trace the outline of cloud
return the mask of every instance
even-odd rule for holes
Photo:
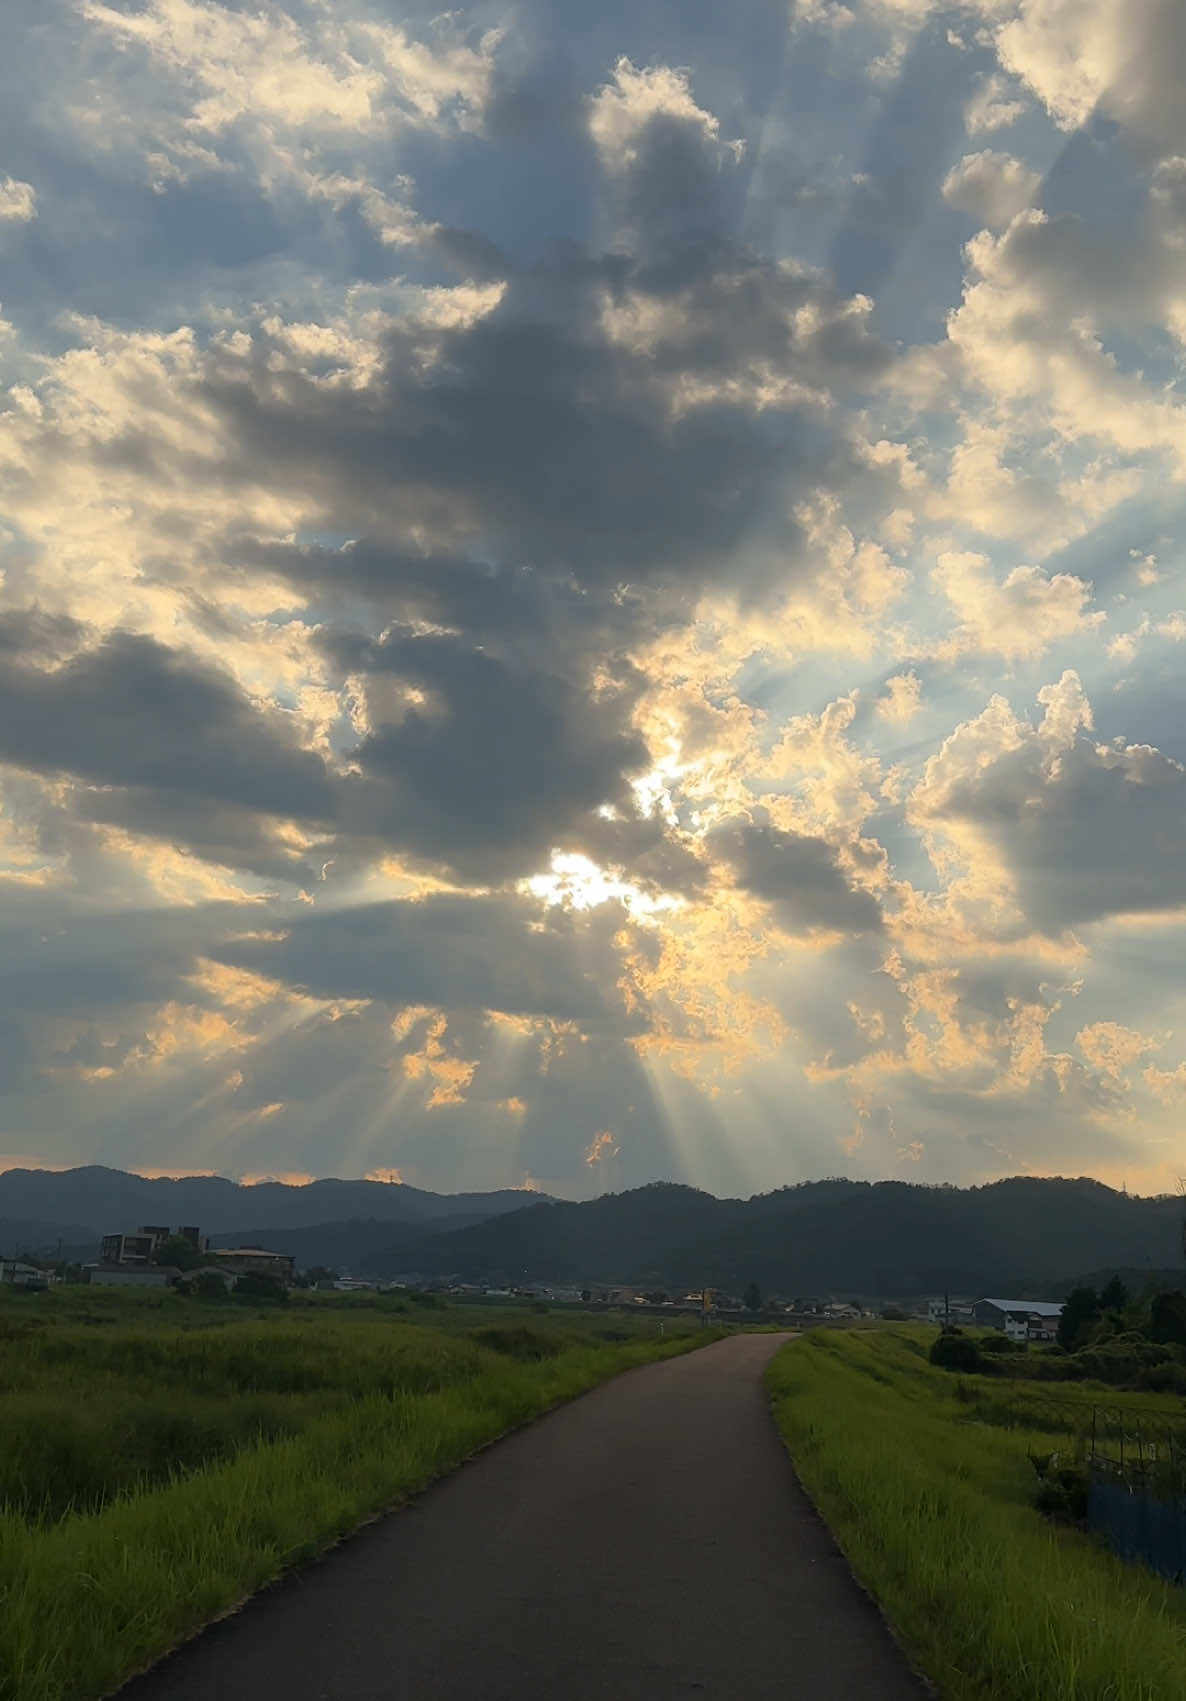
[[[1036,566],[1015,566],[999,584],[992,577],[987,556],[946,551],[939,556],[930,578],[943,591],[961,623],[949,643],[953,652],[997,653],[1008,660],[1037,659],[1054,643],[1099,626],[1105,618],[1103,612],[1087,612],[1092,587],[1068,573],[1049,576]]]
[[[1113,1021],[1101,1021],[1089,1025],[1079,1030],[1075,1036],[1075,1044],[1088,1062],[1114,1080],[1120,1081],[1125,1079],[1124,1071],[1151,1051],[1159,1049],[1164,1042],[1164,1038],[1149,1037]]]
[[[629,724],[637,687],[629,678],[597,685],[538,666],[518,664],[447,635],[391,636],[377,644],[338,639],[333,649],[341,667],[363,677],[369,730],[350,755],[360,779],[346,794],[350,825],[426,859],[448,863],[480,879],[498,879],[539,865],[580,819],[608,806],[631,811],[628,778],[649,766],[648,749]],[[383,692],[371,688],[397,680],[405,701],[385,708]]]
[[[37,215],[37,196],[34,187],[29,183],[7,176],[0,179],[0,220],[21,223],[31,222]]]
[[[885,683],[885,695],[877,702],[877,713],[882,718],[896,724],[906,724],[918,713],[921,703],[921,682],[916,674],[909,672],[890,677]]]
[[[438,20],[435,42],[416,41],[405,29],[354,19],[332,20],[314,10],[307,29],[276,4],[250,15],[208,0],[152,0],[143,11],[128,12],[89,0],[81,10],[89,23],[129,47],[139,47],[153,59],[158,73],[171,74],[183,89],[196,91],[184,121],[186,131],[216,135],[244,119],[256,128],[368,130],[397,120],[430,125],[449,115],[456,121],[480,114],[489,84],[496,30],[472,44],[453,32],[451,18]]]
[[[17,769],[81,782],[75,803],[80,817],[174,840],[224,863],[288,870],[290,878],[306,872],[298,858],[259,819],[266,816],[325,823],[334,815],[334,797],[323,759],[299,746],[281,712],[252,703],[226,674],[142,635],[117,632],[80,646],[81,628],[48,621],[33,610],[0,616],[0,759]],[[69,648],[52,656],[52,665],[37,665],[35,648],[17,644],[30,633],[44,642],[69,637]]]
[[[1177,94],[1180,68],[1186,55],[1186,20],[1175,0],[1136,0],[1122,14],[1107,0],[1026,0],[1022,5],[1008,8],[992,34],[1002,65],[1033,89],[1059,125],[1068,130],[1085,125],[1100,112],[1156,146],[1180,148],[1186,135],[1186,123]],[[991,16],[994,0],[984,6]]]
[[[1011,92],[1009,82],[997,72],[983,77],[965,108],[965,123],[969,135],[974,136],[994,132],[1012,125],[1026,111],[1027,103],[1024,99],[1017,99]]]
[[[613,938],[622,923],[621,912],[593,912],[583,918],[524,897],[436,894],[418,900],[361,905],[338,911],[312,912],[292,922],[280,935],[250,933],[219,946],[216,960],[284,983],[318,999],[373,999],[389,1005],[543,1017],[621,1033],[634,1029],[615,984],[618,967]]]
[[[986,150],[976,154],[965,155],[943,180],[942,193],[945,200],[966,213],[979,223],[993,227],[1007,225],[1017,213],[1032,202],[1041,183],[1041,175],[1009,155]]]
[[[730,865],[736,885],[771,905],[779,926],[792,934],[815,931],[878,931],[881,926],[881,913],[875,897],[855,885],[836,848],[824,839],[781,830],[759,820],[743,824],[716,828],[707,836],[710,847]]]
[[[1058,682],[1038,692],[1044,715],[1035,725],[1016,716],[1004,698],[996,695],[981,715],[957,728],[928,762],[908,804],[914,820],[927,831],[949,836],[970,866],[983,861],[1000,867],[1030,925],[1050,933],[1116,916],[1174,911],[1186,903],[1186,886],[1176,848],[1186,821],[1186,769],[1156,749],[1119,739],[1108,745],[1087,738],[1093,717],[1078,676],[1068,669]]]
[[[1100,0],[979,0],[959,17],[931,0],[760,7],[721,26],[702,8],[600,7],[575,35],[547,5],[457,13],[235,0],[12,0],[31,50],[0,64],[0,209],[16,215],[6,256],[0,470],[7,497],[0,596],[0,1072],[10,1146],[52,1162],[83,1158],[270,1174],[389,1168],[436,1187],[539,1181],[561,1193],[673,1174],[732,1191],[833,1171],[979,1180],[1010,1166],[1106,1165],[1164,1133],[1181,1092],[1179,1059],[1150,1036],[1182,1026],[1169,943],[1181,907],[1180,504],[1185,146],[1167,85],[1179,46],[1173,12],[1143,0],[1122,32]],[[768,1106],[796,1103],[792,1136]]]

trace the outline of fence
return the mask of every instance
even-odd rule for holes
[[[1031,1396],[1011,1407],[1014,1424],[1068,1436],[1072,1455],[1087,1474],[1086,1523],[1121,1559],[1143,1564],[1174,1583],[1186,1583],[1186,1410],[1170,1411],[1162,1407],[1111,1406],[1084,1401],[1035,1398]]]

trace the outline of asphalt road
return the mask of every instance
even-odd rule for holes
[[[508,1701],[848,1701],[921,1701],[924,1692],[797,1484],[768,1412],[760,1380],[764,1364],[785,1336],[739,1335],[689,1355],[628,1373],[493,1446],[399,1511],[367,1527],[320,1562],[265,1592],[121,1691],[121,1701]]]

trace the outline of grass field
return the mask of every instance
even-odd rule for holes
[[[934,1681],[943,1701],[1181,1701],[1186,1694],[1186,1592],[1114,1558],[1077,1529],[1049,1524],[1033,1507],[1036,1478],[1027,1454],[1051,1451],[1053,1421],[1047,1390],[936,1371],[925,1360],[933,1330],[905,1327],[878,1331],[814,1332],[784,1347],[766,1373],[775,1416],[802,1480],[867,1589],[875,1596],[919,1668]],[[1099,1388],[1100,1402],[1149,1410],[1151,1402]],[[1164,1399],[1154,1403],[1182,1418],[1183,1402]],[[1089,1402],[1091,1385],[1078,1385],[1075,1397]]]
[[[97,1697],[292,1565],[423,1486],[498,1435],[630,1366],[687,1350],[712,1337],[693,1325],[642,1319],[459,1307],[436,1311],[326,1302],[257,1310],[183,1299],[172,1294],[63,1289],[35,1295],[0,1293],[0,1701],[85,1701]]]

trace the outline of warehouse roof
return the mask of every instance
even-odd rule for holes
[[[1026,1299],[1012,1299],[986,1298],[976,1303],[991,1305],[1004,1312],[1020,1312],[1042,1316],[1053,1317],[1060,1316],[1064,1308],[1061,1302],[1055,1303]]]

